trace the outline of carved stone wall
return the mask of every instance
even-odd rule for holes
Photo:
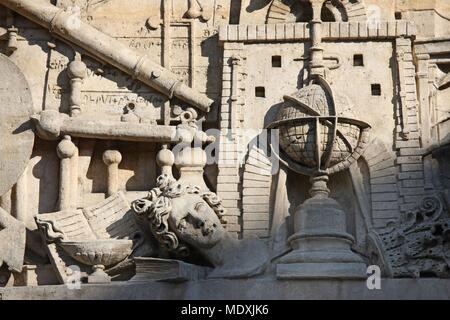
[[[279,279],[327,278],[321,272],[333,265],[333,279],[360,278],[364,264],[383,264],[386,276],[446,276],[446,226],[439,235],[419,230],[423,223],[431,230],[437,222],[443,225],[448,217],[450,118],[450,6],[443,1],[377,0],[139,0],[128,2],[117,0],[0,0],[0,135],[0,237],[0,273],[0,286],[47,285],[67,283],[78,270],[83,282],[131,281],[138,271],[140,279],[168,280],[155,271],[162,266],[173,271],[169,279],[186,280],[266,276],[272,272]],[[315,251],[322,252],[337,243],[345,245],[347,264],[338,259],[325,266],[315,261],[302,240],[327,235]],[[430,233],[438,238],[439,263],[415,251],[414,259],[394,260],[393,242],[411,249],[413,240],[427,247]],[[438,199],[439,208],[427,210],[428,199]],[[4,244],[15,232],[18,240],[11,248]],[[85,252],[91,250],[104,258],[98,261]],[[227,261],[219,260],[214,252],[226,252]],[[414,223],[404,217],[415,214]],[[331,211],[337,219],[330,222]],[[277,136],[283,130],[290,134]],[[437,216],[426,216],[432,210]]]

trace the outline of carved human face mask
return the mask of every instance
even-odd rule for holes
[[[177,198],[172,199],[172,211],[168,219],[168,222],[171,230],[176,233],[180,240],[194,247],[203,248],[210,248],[214,246],[223,238],[225,231],[222,226],[220,221],[213,209],[197,194],[192,194]]]

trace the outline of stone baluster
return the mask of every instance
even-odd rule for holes
[[[317,75],[323,77],[325,70],[323,60],[323,52],[324,50],[321,45],[322,43],[322,28],[321,13],[324,0],[310,0],[312,5],[313,13],[313,18],[311,21],[311,35],[312,45],[310,49],[310,72],[312,76]]]
[[[67,70],[70,81],[71,90],[70,95],[70,114],[73,118],[81,113],[82,98],[81,89],[83,80],[86,76],[87,68],[85,63],[81,61],[81,57],[79,53],[76,53],[75,58],[68,66]]]
[[[207,162],[207,156],[205,151],[200,147],[194,147],[186,146],[179,151],[175,155],[175,165],[180,173],[180,177],[178,181],[181,183],[191,184],[200,187],[201,190],[208,190],[208,189],[203,178],[204,168]]]
[[[158,165],[161,169],[161,174],[165,175],[172,176],[172,168],[174,164],[175,160],[174,154],[173,154],[171,150],[168,149],[168,145],[164,144],[166,145],[163,145],[161,150],[157,153],[156,161]]]
[[[107,176],[108,186],[107,193],[108,197],[113,195],[119,191],[119,165],[122,161],[122,157],[121,153],[117,150],[106,150],[103,154],[103,161],[107,167],[107,172],[108,170]]]
[[[57,149],[57,153],[60,160],[60,178],[59,201],[59,210],[66,210],[71,208],[73,204],[72,201],[72,172],[73,158],[77,153],[77,148],[72,141],[70,136],[65,136],[62,141],[58,144]]]

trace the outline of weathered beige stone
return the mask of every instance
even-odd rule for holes
[[[0,249],[0,267],[4,262],[12,271],[21,272],[23,267],[25,250],[25,232],[26,232],[24,223],[16,220],[7,213],[7,212],[0,208],[0,238],[1,242]]]
[[[2,71],[0,74],[0,134],[1,138],[0,145],[0,195],[4,195],[18,180],[23,173],[28,163],[32,151],[34,139],[29,120],[33,107],[29,85],[23,74],[17,66],[9,59],[5,55],[0,55],[0,68]]]
[[[379,265],[387,277],[448,277],[445,240],[449,216],[450,68],[450,6],[445,1],[379,0],[241,0],[137,0],[125,3],[119,0],[0,0],[0,238],[7,239],[0,243],[0,284],[9,286],[84,283],[120,281],[149,279],[189,281],[185,288],[213,288],[225,278],[262,278],[248,281],[269,292],[271,286],[278,291],[254,297],[291,296],[286,287],[302,288],[319,286],[317,279],[365,278],[367,265]],[[146,218],[137,221],[129,204]],[[116,284],[128,289],[139,284]],[[404,265],[399,266],[392,255],[398,256]],[[166,267],[173,271],[170,275],[160,271]],[[88,296],[98,289],[82,291]],[[404,239],[400,247],[392,243]],[[355,288],[344,281],[347,290]],[[258,281],[270,278],[264,285]]]

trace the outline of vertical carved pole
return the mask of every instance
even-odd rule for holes
[[[119,191],[119,165],[122,160],[122,156],[120,152],[116,150],[106,150],[103,155],[103,161],[107,167],[108,174],[107,178],[108,182],[108,186],[107,195],[111,196]]]
[[[81,60],[81,56],[78,52],[75,55],[75,60],[71,62],[68,66],[68,76],[70,79],[71,90],[70,95],[70,114],[73,118],[81,113],[81,108],[82,100],[81,89],[83,80],[86,76],[87,67]]]
[[[312,76],[318,75],[324,77],[324,72],[325,72],[323,60],[323,49],[321,45],[322,43],[322,28],[321,13],[323,2],[323,0],[311,0],[312,7],[313,11],[313,18],[311,21],[311,33],[312,45],[310,49],[310,72]]]
[[[230,117],[230,122],[231,128],[236,129],[237,127],[237,118],[238,112],[237,108],[238,102],[237,104],[239,94],[238,90],[239,80],[239,73],[240,69],[241,57],[240,56],[235,54],[231,58],[232,72],[231,95],[231,101],[230,106],[231,104]]]
[[[189,56],[190,64],[190,86],[195,89],[196,79],[195,74],[196,66],[195,62],[196,52],[196,24],[196,20],[192,20],[190,23],[190,44],[189,42],[190,50]]]
[[[79,194],[78,189],[79,189],[78,185],[79,169],[79,140],[77,139],[73,141],[73,142],[76,147],[74,156],[71,159],[71,178],[72,182],[71,191],[72,194],[71,199],[71,207],[76,208],[77,208],[78,202],[78,198]]]
[[[60,178],[59,201],[59,211],[70,209],[72,204],[71,197],[72,199],[72,159],[75,155],[77,151],[77,147],[73,143],[70,136],[65,136],[62,141],[58,144],[57,151],[58,156],[60,159]]]
[[[50,109],[53,114],[59,113],[59,108],[56,104],[52,103],[49,103],[47,97],[50,93],[49,82],[52,73],[52,61],[54,56],[54,52],[56,48],[56,40],[54,39],[53,38],[51,42],[47,42],[48,51],[47,60],[47,67],[46,65],[47,70],[45,76],[45,80],[43,94],[42,109],[46,111],[50,111]]]
[[[429,91],[430,95],[429,99],[430,123],[435,124],[437,121],[437,113],[438,107],[437,94],[439,90],[436,88],[434,84],[437,77],[438,69],[437,65],[433,63],[433,64],[429,63],[429,71],[428,69],[429,75]],[[433,141],[438,138],[438,126],[431,126],[430,129],[431,133],[430,134],[430,139]]]
[[[172,176],[172,168],[174,164],[175,160],[174,155],[171,150],[169,150],[167,145],[163,145],[161,150],[158,152],[157,156],[156,161],[158,165],[161,169],[161,174],[166,174],[164,175]]]
[[[417,63],[416,61],[417,69],[416,77],[417,81],[417,86],[420,110],[420,130],[422,147],[427,149],[431,144],[431,129],[432,123],[430,109],[430,85],[434,83],[430,81],[429,72],[430,54],[417,54]],[[424,188],[427,190],[431,190],[435,188],[434,184],[435,182],[433,178],[434,174],[433,165],[433,160],[432,156],[426,156],[423,158],[424,178]]]
[[[169,70],[171,69],[170,63],[170,59],[171,43],[172,43],[171,36],[171,26],[172,4],[172,0],[164,0],[163,5],[163,32],[162,61],[162,65]],[[164,124],[169,126],[170,122],[170,99],[164,103]]]
[[[416,76],[417,76],[420,106],[421,137],[423,146],[425,148],[429,146],[431,142],[431,126],[430,103],[429,76],[429,63],[430,55],[426,54],[417,54],[417,68],[418,68]]]
[[[404,50],[400,49],[398,44],[400,40],[404,40],[400,38],[396,40],[396,54],[398,73],[398,90],[399,104],[400,106],[399,111],[399,115],[400,134],[403,140],[409,140],[410,132],[410,128],[408,114],[407,91],[404,79],[406,79],[405,72],[405,64],[406,66],[405,58],[405,54]]]

